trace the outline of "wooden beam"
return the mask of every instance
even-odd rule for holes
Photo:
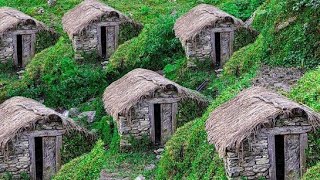
[[[17,30],[13,32],[13,35],[17,35],[22,34],[20,35],[25,34],[35,34],[39,31],[37,30]]]
[[[215,37],[215,32],[211,32],[211,43],[210,41],[211,45],[211,57],[214,68],[216,65],[216,59],[217,61],[216,56],[216,52]]]
[[[275,150],[275,136],[271,134],[269,134],[268,137],[268,150],[270,163],[269,174],[271,180],[276,180],[276,167]]]
[[[28,137],[29,141],[29,147],[30,161],[31,159],[30,166],[30,179],[32,180],[36,180],[36,169],[35,154],[35,141],[33,136],[30,136]]]
[[[212,32],[216,33],[214,32],[230,32],[234,31],[234,28],[228,27],[230,28],[214,28],[213,27]]]
[[[261,129],[261,132],[275,135],[279,135],[294,134],[303,134],[312,131],[312,126],[288,126],[286,127],[281,127],[267,128]]]
[[[176,131],[177,127],[177,122],[178,108],[178,103],[172,103],[172,134]]]
[[[38,137],[53,136],[60,136],[64,134],[65,132],[65,130],[45,130],[41,131],[35,131],[29,134],[29,137],[33,137],[31,138]]]
[[[306,149],[308,146],[308,137],[306,133],[300,135],[300,163],[301,171],[300,173],[301,177],[303,176],[307,169],[306,164],[306,156],[305,151],[306,153]]]
[[[153,99],[145,100],[148,102],[154,104],[161,104],[170,103],[168,104],[172,103],[176,103],[180,101],[182,99],[180,98],[151,98]]]
[[[96,24],[101,27],[102,26],[119,26],[120,25],[120,21],[118,22],[113,22],[115,21],[111,22],[101,22]]]
[[[154,144],[155,142],[155,130],[154,115],[154,105],[155,104],[151,103],[149,105],[149,119],[151,123],[151,127],[150,129],[151,139]]]
[[[56,139],[56,171],[59,171],[61,167],[62,163],[61,162],[61,157],[62,141],[62,136],[57,136]]]

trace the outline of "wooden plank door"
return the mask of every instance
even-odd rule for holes
[[[118,38],[119,30],[119,26],[115,25],[116,26],[107,26],[106,29],[106,57],[108,60],[115,51],[118,45]]]
[[[298,134],[291,134],[289,135],[285,135],[284,143],[285,163],[285,179],[288,180],[296,180],[300,179],[300,154],[300,135]]]
[[[166,104],[161,104],[161,128],[162,126],[161,133],[161,143],[164,144],[171,136],[173,132],[172,125],[172,104],[170,103],[164,103]]]
[[[34,54],[33,43],[34,43],[33,36],[35,35],[31,34],[23,34],[22,37],[22,65],[24,68],[29,61],[30,61]]]
[[[223,66],[230,58],[232,54],[232,43],[233,39],[231,34],[233,33],[231,32],[221,32],[220,35],[220,42],[221,48],[220,46],[221,52],[221,62],[220,67],[224,67]]]
[[[43,180],[49,180],[53,177],[57,170],[57,164],[56,160],[57,155],[56,148],[56,137],[43,137],[43,176]]]

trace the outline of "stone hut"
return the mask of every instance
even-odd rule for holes
[[[96,0],[85,0],[74,8],[65,14],[62,20],[63,28],[67,33],[72,42],[74,50],[76,53],[76,58],[80,59],[84,57],[80,56],[85,53],[95,53],[99,54],[102,58],[107,59],[114,53],[118,46],[119,42],[119,35],[121,30],[121,25],[124,23],[135,23],[126,16],[120,12]]]
[[[63,144],[62,137],[67,133],[72,131],[82,133],[88,137],[93,136],[79,126],[75,124],[73,120],[64,117],[60,114],[31,99],[20,97],[13,97],[0,105],[0,178],[7,173],[13,175],[14,179],[19,179],[21,174],[24,173],[28,174],[32,180],[41,179],[46,180],[50,180],[53,175],[58,171],[61,165],[61,148]]]
[[[292,101],[283,96],[260,87],[254,87],[243,91],[237,97],[214,110],[210,115],[206,123],[206,128],[209,143],[214,144],[218,153],[224,160],[226,172],[229,179],[241,179],[245,177],[248,179],[300,179],[306,170],[306,158],[305,151],[308,145],[308,133],[320,126],[320,114],[315,113],[309,108]]]
[[[21,68],[25,67],[35,54],[36,34],[41,30],[48,29],[44,24],[29,16],[15,9],[7,7],[2,7],[0,10],[0,62],[3,63],[12,62],[16,67]]]
[[[234,33],[237,28],[243,25],[242,21],[227,13],[213,6],[205,4],[200,4],[192,9],[187,13],[181,17],[177,20],[174,26],[175,35],[180,39],[185,50],[187,58],[191,60],[188,65],[194,65],[195,60],[203,61],[210,60],[213,66],[217,69],[222,68],[223,66],[233,53]]]
[[[112,115],[117,124],[119,133],[121,137],[121,141],[120,145],[122,149],[127,149],[131,147],[130,138],[134,137],[134,138],[139,139],[144,136],[150,137],[150,140],[156,145],[163,145],[175,131],[177,127],[177,114],[179,110],[178,104],[183,100],[187,99],[191,99],[200,104],[207,104],[207,100],[198,92],[185,88],[165,78],[157,73],[150,70],[142,69],[135,69],[124,76],[120,79],[112,83],[104,92],[103,99],[105,109],[108,114]]]

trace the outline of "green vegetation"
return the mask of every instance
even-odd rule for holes
[[[308,69],[314,69],[319,63],[320,53],[318,32],[319,28],[320,4],[313,0],[293,0],[289,1],[273,0],[181,0],[177,1],[157,0],[134,1],[130,0],[103,0],[107,3],[143,24],[144,29],[135,31],[129,31],[133,27],[127,26],[120,36],[121,45],[111,59],[105,71],[96,56],[86,56],[84,60],[76,63],[70,41],[62,29],[61,21],[63,14],[82,1],[80,0],[63,1],[58,0],[56,6],[48,7],[46,1],[40,0],[27,1],[23,0],[0,0],[0,6],[13,6],[45,23],[57,33],[54,37],[47,33],[43,33],[37,43],[37,55],[27,67],[24,77],[20,81],[10,65],[0,65],[0,102],[12,96],[24,96],[39,100],[44,99],[44,103],[50,107],[65,109],[77,106],[82,111],[97,111],[95,123],[91,125],[79,119],[79,123],[97,133],[100,139],[89,153],[79,156],[91,149],[91,145],[84,143],[83,137],[74,136],[70,138],[64,139],[63,160],[65,164],[54,179],[96,179],[99,175],[101,170],[105,169],[109,172],[122,172],[116,176],[134,178],[141,174],[148,178],[165,179],[226,179],[222,160],[218,157],[213,145],[208,145],[206,133],[204,129],[206,120],[212,110],[235,96],[243,89],[249,87],[261,64],[265,63],[274,66],[300,66]],[[101,100],[103,90],[112,82],[131,70],[140,67],[156,70],[163,70],[167,77],[184,86],[195,89],[204,81],[208,82],[202,93],[212,98],[211,105],[202,111],[196,109],[194,104],[186,102],[179,113],[179,125],[182,126],[167,144],[164,154],[156,170],[146,171],[144,167],[150,164],[157,164],[155,155],[140,145],[149,146],[149,142],[144,138],[142,142],[131,140],[135,147],[133,152],[127,153],[119,152],[119,137],[112,118],[105,114]],[[210,66],[210,61],[198,64],[197,68],[188,68],[184,52],[179,40],[175,38],[173,27],[175,20],[190,9],[200,3],[213,4],[243,20],[248,19],[258,7],[253,25],[260,33],[258,37],[247,31],[240,30],[236,38],[234,54],[225,66],[221,76],[216,76]],[[320,111],[320,68],[306,74],[288,96],[293,99]],[[319,177],[319,159],[320,145],[319,136],[320,132],[316,132],[309,138],[308,161],[308,167],[315,166],[306,173],[306,179],[314,179]],[[81,151],[70,147],[82,147]]]
[[[320,68],[317,69],[309,72],[304,75],[299,81],[295,88],[290,92],[289,97],[294,100],[298,102],[302,103],[312,108],[316,111],[320,112]],[[307,157],[308,167],[314,166],[316,163],[320,162],[320,156],[319,158],[320,148],[320,130],[316,131],[318,132],[313,133],[308,136],[308,142]]]
[[[314,180],[319,179],[320,175],[320,163],[317,164],[317,165],[309,169],[308,170],[305,175],[304,174],[303,180]]]

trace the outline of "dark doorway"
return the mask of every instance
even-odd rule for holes
[[[276,166],[276,179],[279,180],[284,180],[285,176],[285,160],[284,143],[284,136],[282,135],[276,135],[275,138],[275,148]]]
[[[42,180],[43,178],[43,148],[42,137],[36,137],[35,140],[35,156],[36,172],[36,180]]]
[[[23,44],[22,39],[22,35],[17,35],[17,43],[16,41],[17,47],[17,57],[18,63],[17,61],[18,68],[21,68],[23,65],[23,53],[22,55],[23,49],[22,51]]]
[[[154,123],[155,139],[155,144],[161,144],[161,105],[159,104],[154,104]]]
[[[107,31],[106,33],[106,28],[107,27],[103,26],[101,28],[101,45],[102,57],[105,58],[106,58],[107,53],[106,50],[107,37],[106,35]]]
[[[215,33],[215,47],[216,61],[215,60],[216,64],[215,65],[217,69],[219,69],[221,65],[221,42],[220,33]]]

